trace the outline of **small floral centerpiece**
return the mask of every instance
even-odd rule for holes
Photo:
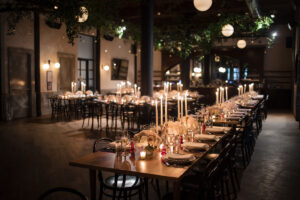
[[[145,147],[146,156],[147,158],[151,158],[153,155],[154,149],[155,149],[153,145],[152,147],[149,143],[148,146]]]

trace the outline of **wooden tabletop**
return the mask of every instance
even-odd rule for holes
[[[130,154],[130,153],[126,156],[118,156],[114,153],[108,152],[97,152],[89,154],[78,159],[74,161],[70,162],[70,165],[90,169],[108,171],[116,173],[132,175],[139,176],[139,177],[156,178],[172,181],[176,181],[180,180],[185,173],[200,159],[204,157],[218,142],[215,141],[211,142],[207,142],[210,147],[208,151],[193,153],[197,158],[191,165],[183,167],[179,167],[167,166],[162,162],[161,158],[161,154],[155,149],[154,154],[151,159],[141,160],[138,151],[134,153]],[[224,127],[224,130],[229,131],[232,129],[229,127]],[[225,137],[226,134],[222,134],[219,136]],[[188,153],[181,150],[180,153]]]

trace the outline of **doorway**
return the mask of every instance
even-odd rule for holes
[[[8,48],[8,71],[9,93],[9,100],[7,103],[6,113],[7,115],[7,119],[15,119],[27,117],[31,117],[33,114],[33,102],[34,96],[33,92],[34,84],[33,55],[33,51],[28,49],[16,48]]]
[[[75,55],[71,54],[63,53],[60,53],[59,51],[58,56],[60,64],[59,74],[58,78],[57,87],[58,91],[66,92],[67,91],[71,91],[71,84],[74,80],[75,82]]]

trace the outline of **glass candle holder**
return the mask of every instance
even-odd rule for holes
[[[141,151],[140,154],[140,159],[142,160],[146,159],[146,152],[145,151]]]

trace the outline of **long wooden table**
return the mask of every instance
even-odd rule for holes
[[[223,127],[225,131],[221,134],[216,133],[216,135],[220,135],[221,137],[219,141],[207,142],[209,144],[210,148],[206,151],[194,153],[195,157],[197,158],[191,165],[180,168],[165,165],[161,160],[160,152],[155,151],[152,159],[144,160],[139,159],[139,152],[136,152],[127,156],[125,161],[123,156],[123,162],[126,162],[126,166],[121,164],[119,158],[115,153],[107,152],[97,152],[89,154],[69,163],[72,166],[80,167],[89,169],[90,181],[90,186],[91,200],[96,200],[96,171],[99,170],[122,174],[132,175],[145,178],[154,178],[173,182],[173,199],[175,200],[180,199],[179,183],[185,173],[195,164],[202,158],[212,149],[216,146],[218,142],[222,140],[229,133],[232,128],[230,127]],[[179,153],[188,153],[183,151],[182,151]]]

